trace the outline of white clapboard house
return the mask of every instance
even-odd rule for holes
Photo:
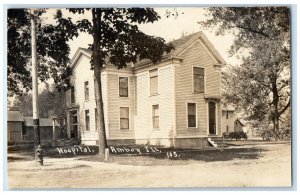
[[[171,42],[176,47],[171,53],[164,55],[162,61],[158,64],[153,64],[149,61],[145,60],[119,70],[112,64],[106,63],[102,75],[102,88],[105,117],[106,133],[109,144],[144,144],[170,146],[186,148],[200,147],[208,145],[207,138],[222,136],[221,124],[222,112],[220,101],[221,67],[226,64],[224,60],[201,31]],[[93,72],[90,67],[91,52],[83,48],[79,48],[72,59],[71,66],[73,72],[72,79],[72,86],[67,96],[68,108],[68,137],[79,137],[84,145],[96,145],[98,138],[98,128],[96,124],[96,105],[95,100]]]

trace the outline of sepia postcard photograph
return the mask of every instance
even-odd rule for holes
[[[3,139],[5,147],[6,188],[10,191],[20,190],[153,189],[192,189],[199,190],[215,188],[234,189],[268,189],[293,190],[293,166],[292,89],[291,85],[293,12],[292,5],[196,5],[189,6],[121,5],[106,5],[76,6],[8,6],[5,12],[6,54],[6,103]]]

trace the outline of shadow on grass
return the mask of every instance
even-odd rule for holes
[[[218,149],[192,150],[188,150],[171,148],[158,148],[159,152],[148,152],[140,154],[132,153],[111,153],[108,162],[110,162],[125,165],[132,165],[153,166],[160,165],[164,166],[177,165],[184,165],[194,163],[216,162],[219,161],[230,161],[236,159],[258,159],[263,156],[266,149],[256,148],[227,148],[222,151]],[[79,158],[81,160],[98,161],[98,156],[96,155],[85,157],[83,156]]]
[[[147,151],[144,146],[117,146],[113,151],[110,147],[110,154],[108,162],[110,162],[125,165],[141,165],[145,166],[166,165],[181,165],[198,162],[204,162],[229,161],[235,159],[257,159],[263,156],[266,149],[256,148],[253,147],[249,148],[227,148],[222,151],[218,149],[191,149],[161,148],[148,146]],[[75,154],[72,152],[68,152],[73,147],[63,147],[65,153],[58,152],[57,148],[44,148],[44,156],[48,158],[73,158],[75,157],[80,160],[95,161],[99,161],[98,156],[98,146],[88,146],[88,152],[84,152],[84,150],[75,152]],[[34,154],[32,151],[28,151],[25,156],[23,150],[23,160],[34,160]],[[8,161],[22,160],[22,157],[18,157],[12,158],[9,157]],[[87,145],[82,147],[87,148]]]

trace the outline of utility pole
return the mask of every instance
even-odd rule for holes
[[[33,109],[33,113],[34,133],[34,146],[35,160],[37,161],[39,160],[36,151],[38,147],[41,143],[40,138],[39,119],[39,115],[38,96],[38,84],[37,65],[37,52],[36,33],[36,23],[34,9],[30,9],[31,30],[31,37],[32,57],[32,91]]]

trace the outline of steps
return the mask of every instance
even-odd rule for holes
[[[228,145],[224,139],[224,142],[222,137],[210,137],[206,139],[208,140],[208,141],[213,147],[217,148],[228,147]]]

